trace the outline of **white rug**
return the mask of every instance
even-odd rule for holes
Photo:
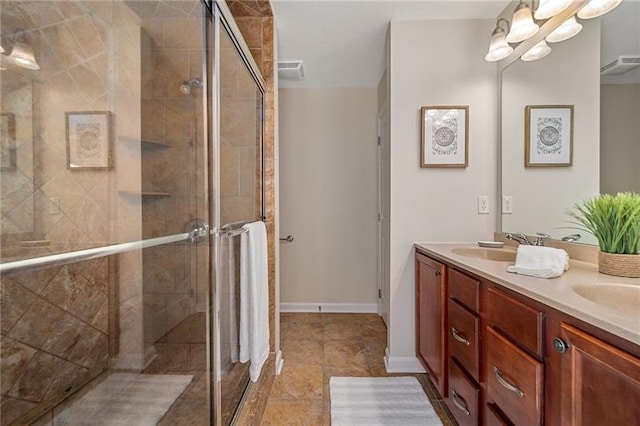
[[[401,425],[405,426],[414,425],[428,426],[443,425],[426,396],[421,385],[415,377],[383,377],[379,378],[357,377],[330,377],[331,426],[380,425]]]
[[[192,375],[156,375],[121,373],[114,373],[62,411],[54,416],[55,425],[156,425],[193,379]]]

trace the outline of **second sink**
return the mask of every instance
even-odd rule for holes
[[[584,285],[577,285],[573,287],[573,291],[582,297],[602,306],[615,309],[626,315],[632,315],[637,316],[640,311],[640,285],[611,284],[606,284]]]

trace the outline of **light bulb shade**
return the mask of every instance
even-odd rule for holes
[[[588,19],[595,18],[604,14],[610,11],[620,4],[622,0],[590,0],[584,7],[578,11],[577,16],[582,19]]]
[[[5,52],[5,50],[1,44],[0,47],[0,54]]]
[[[572,0],[540,0],[540,3],[534,14],[535,19],[540,20],[547,19],[552,17],[566,9],[572,2]]]
[[[564,22],[551,33],[546,37],[546,41],[551,42],[558,42],[566,40],[574,36],[582,30],[582,26],[576,19],[574,15]]]
[[[494,31],[493,35],[491,36],[489,50],[484,60],[492,62],[500,60],[508,56],[513,52],[513,48],[509,46],[506,40],[506,36],[504,30]]]
[[[40,68],[35,59],[34,55],[33,50],[29,45],[25,43],[20,41],[16,41],[14,45],[10,55],[6,57],[7,61],[17,66],[28,69],[33,70],[39,70]]]
[[[546,56],[551,52],[551,48],[547,45],[544,39],[543,39],[524,54],[522,55],[521,59],[524,61],[534,61],[542,58]]]
[[[533,22],[531,11],[529,7],[526,3],[520,3],[515,10],[512,20],[511,29],[509,33],[506,37],[506,41],[510,43],[515,43],[523,41],[529,38],[538,32],[539,26]]]

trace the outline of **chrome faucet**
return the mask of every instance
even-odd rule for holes
[[[541,233],[536,233],[538,236],[532,243],[524,233],[508,233],[506,236],[507,239],[517,241],[521,244],[527,245],[540,246],[544,246],[544,238],[550,238],[549,234]]]

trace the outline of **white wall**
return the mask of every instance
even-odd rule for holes
[[[640,193],[640,119],[640,84],[627,84],[623,85],[601,85],[601,129],[600,133],[601,139],[600,153],[601,157],[600,169],[601,173],[600,180],[600,192],[613,194],[625,191],[632,191]]]
[[[556,238],[576,232],[566,228],[570,219],[565,212],[575,204],[599,192],[599,142],[600,136],[599,121],[600,101],[599,97],[600,77],[599,73],[600,31],[599,20],[583,21],[583,31],[568,41],[551,44],[552,52],[545,58],[529,63],[518,60],[502,73],[502,180],[503,194],[513,196],[513,214],[505,214],[502,218],[502,230],[506,232],[524,232],[530,235],[536,232],[545,232]],[[524,113],[526,105],[574,105],[573,167],[546,167],[524,168]]]
[[[491,238],[495,227],[495,211],[488,215],[477,215],[477,195],[489,195],[492,207],[496,196],[496,65],[484,61],[489,38],[495,24],[494,20],[439,20],[433,21],[392,22],[390,29],[390,94],[391,116],[391,219],[390,271],[391,289],[389,341],[389,360],[390,366],[417,363],[415,352],[414,262],[413,242],[429,241],[472,241]],[[469,105],[469,167],[457,169],[425,169],[419,167],[420,107],[427,105]]]
[[[280,295],[282,311],[292,304],[308,303],[317,304],[369,304],[375,308],[377,298],[376,281],[376,246],[377,212],[376,208],[377,88],[279,89],[280,141],[280,224],[281,236],[292,234],[295,239],[293,243],[281,244]]]

